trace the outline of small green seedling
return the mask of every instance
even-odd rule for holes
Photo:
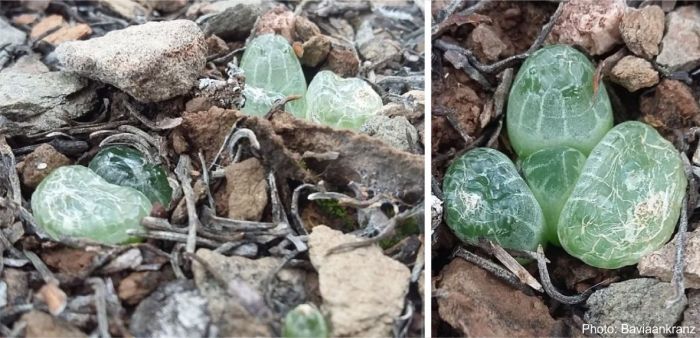
[[[282,332],[282,336],[285,338],[326,338],[330,337],[330,331],[323,315],[314,304],[301,304],[294,309],[287,313],[285,317]]]

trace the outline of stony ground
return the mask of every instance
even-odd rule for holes
[[[700,121],[700,40],[694,32],[700,28],[700,7],[693,2],[629,1],[570,1],[566,4],[538,2],[435,1],[432,8],[434,53],[432,70],[433,92],[432,138],[433,217],[433,336],[580,336],[583,322],[598,325],[669,325],[700,326],[700,294],[696,290],[700,275],[700,240],[698,242],[695,176],[691,176],[688,233],[683,253],[686,290],[672,306],[667,306],[667,301],[674,298],[676,290],[670,282],[675,259],[675,239],[657,252],[644,257],[638,265],[615,270],[606,270],[589,267],[556,248],[549,248],[545,253],[550,262],[548,269],[553,285],[564,295],[579,295],[595,285],[597,291],[577,304],[567,305],[531,287],[534,276],[539,277],[537,264],[526,264],[521,283],[508,284],[514,274],[504,268],[494,270],[496,275],[481,268],[499,263],[488,248],[466,247],[471,261],[452,257],[458,242],[440,218],[440,182],[451,160],[465,151],[480,146],[493,147],[513,156],[503,124],[505,102],[514,75],[528,52],[548,43],[575,44],[590,56],[605,81],[613,106],[616,123],[629,120],[641,120],[655,127],[691,160],[694,174],[700,164],[696,134]],[[446,52],[454,45],[464,48],[459,52]],[[686,331],[677,336],[693,336]]]
[[[297,304],[314,303],[322,310],[337,336],[422,336],[422,273],[424,57],[423,7],[420,1],[306,1],[281,3],[265,0],[184,1],[120,0],[92,1],[0,1],[0,187],[0,335],[9,337],[72,336],[279,336],[282,317]],[[29,202],[36,187],[54,168],[71,164],[86,165],[102,146],[127,143],[162,165],[176,189],[171,205],[157,207],[143,221],[145,242],[130,245],[104,246],[76,239],[55,241],[45,237],[34,221]],[[277,107],[264,118],[240,114],[245,77],[236,67],[250,37],[268,33],[279,34],[291,43],[308,79],[322,69],[366,80],[382,98],[385,107],[360,132],[337,130],[297,119]]]

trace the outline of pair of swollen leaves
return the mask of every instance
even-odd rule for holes
[[[330,71],[324,70],[316,74],[307,88],[305,77],[299,61],[293,49],[285,38],[272,34],[266,34],[257,37],[248,44],[242,58],[240,66],[246,77],[246,85],[243,91],[246,102],[242,110],[245,114],[260,116],[266,114],[277,100],[282,100],[288,96],[297,95],[302,98],[287,103],[285,107],[287,111],[300,118],[337,128],[358,129],[383,106],[379,95],[363,80],[356,78],[344,79]]]
[[[547,242],[561,246],[570,254],[593,266],[605,268],[615,268],[637,263],[643,255],[657,249],[668,241],[674,230],[687,184],[682,163],[676,150],[652,128],[640,122],[626,122],[612,128],[612,112],[604,85],[596,92],[592,85],[594,68],[584,55],[569,46],[556,45],[543,48],[526,60],[515,79],[509,98],[507,127],[510,141],[521,160],[522,179],[511,160],[496,150],[485,148],[474,149],[453,162],[446,174],[444,184],[447,223],[462,240],[471,241],[481,238],[492,239],[508,249],[533,250],[540,244]]]
[[[61,239],[66,237],[83,238],[106,244],[115,244],[138,241],[140,237],[128,234],[129,230],[141,230],[141,219],[150,213],[154,202],[167,207],[171,201],[172,189],[169,184],[165,172],[160,166],[148,163],[141,153],[131,148],[120,146],[111,146],[102,150],[93,158],[88,167],[77,165],[59,167],[52,172],[42,181],[33,194],[31,200],[32,210],[36,221],[48,235],[55,239]]]

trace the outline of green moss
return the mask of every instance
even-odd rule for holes
[[[387,249],[392,247],[408,236],[420,234],[420,227],[417,218],[411,218],[400,224],[398,224],[395,230],[395,235],[390,238],[383,240],[379,241],[379,244],[382,249]]]
[[[357,229],[357,223],[347,210],[336,201],[334,200],[315,200],[314,202],[325,215],[334,219],[337,220],[341,227],[341,229],[337,229],[344,232],[348,232],[353,231]]]

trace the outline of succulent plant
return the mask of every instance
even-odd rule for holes
[[[302,304],[287,313],[284,320],[282,335],[285,338],[326,338],[330,337],[330,331],[323,315],[314,304]]]

